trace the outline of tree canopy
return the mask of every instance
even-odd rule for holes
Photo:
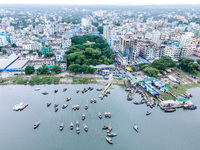
[[[200,59],[198,59],[197,62],[200,66]]]
[[[48,68],[43,65],[43,66],[37,69],[37,74],[48,74],[50,70],[48,69],[50,68]]]
[[[25,70],[25,74],[29,75],[34,73],[35,71],[35,70],[34,66],[26,66]]]
[[[72,46],[70,46],[68,51],[67,52],[67,65],[69,66],[69,70],[74,70],[74,65],[72,64],[76,64],[81,65],[79,66],[78,66],[80,70],[77,70],[73,72],[93,72],[93,69],[80,69],[81,68],[80,66],[84,65],[86,65],[82,67],[85,68],[85,66],[94,65],[94,66],[100,64],[108,64],[106,65],[113,64],[114,62],[114,56],[109,46],[102,37],[93,35],[86,35],[82,36],[75,36],[71,38],[72,42]],[[86,43],[87,41],[94,42],[93,44]],[[73,65],[73,67],[70,67],[70,65]],[[85,70],[83,71],[79,71],[82,70]]]
[[[62,71],[60,67],[58,66],[54,66],[52,69],[53,72],[57,73],[61,73]]]
[[[194,60],[189,58],[182,57],[178,59],[179,65],[180,68],[185,71],[191,73],[195,73],[195,70],[198,69],[198,64],[193,62],[195,61]]]
[[[160,70],[164,70],[168,68],[169,67],[175,67],[176,65],[175,61],[172,60],[171,57],[168,56],[164,56],[159,59],[155,60],[154,60],[152,64],[151,65],[152,67],[157,69]]]

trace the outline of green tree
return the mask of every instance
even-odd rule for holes
[[[200,66],[200,59],[198,59],[197,62]]]
[[[43,66],[37,69],[37,74],[48,74],[50,70],[48,69],[50,68],[48,68],[43,65]]]
[[[198,69],[198,64],[193,62],[195,61],[194,60],[189,58],[182,57],[178,59],[179,65],[180,68],[185,71],[191,73],[195,73],[195,70]]]
[[[35,71],[35,70],[34,66],[26,66],[25,70],[25,74],[29,75],[34,73]]]
[[[131,69],[134,71],[136,71],[136,68],[133,66],[131,66]]]
[[[17,48],[17,46],[14,42],[11,46],[15,48],[16,46]]]
[[[62,72],[61,68],[58,66],[54,66],[52,69],[53,72],[57,73],[57,74]]]
[[[7,51],[5,50],[0,50],[4,53],[2,54],[7,54]]]
[[[99,23],[97,22],[93,22],[92,25],[95,25],[93,26],[98,27]]]
[[[53,53],[47,53],[49,54],[45,54],[44,57],[45,58],[50,58],[55,56],[55,54]]]
[[[100,33],[101,34],[103,34],[103,26],[99,26],[97,29]]]

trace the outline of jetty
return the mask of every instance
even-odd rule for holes
[[[113,78],[113,74],[110,74],[109,77],[108,82],[106,82],[103,88],[101,89],[103,89],[99,97],[102,99],[103,99],[103,97],[109,93],[108,88],[111,86]]]

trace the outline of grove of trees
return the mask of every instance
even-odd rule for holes
[[[198,63],[195,63],[193,59],[189,58],[182,57],[178,59],[179,64],[178,67],[179,67],[183,70],[190,73],[195,73],[195,72],[198,68],[199,67]]]
[[[35,71],[35,70],[34,66],[26,66],[25,70],[25,74],[29,75],[34,73]]]
[[[83,36],[75,36],[71,38],[72,42],[72,45],[67,52],[67,64],[70,71],[77,72],[94,72],[94,69],[91,69],[90,65],[94,65],[95,66],[101,64],[107,64],[105,65],[113,64],[114,62],[114,56],[109,46],[103,38],[99,36],[91,35],[85,35]],[[93,42],[96,44],[88,44],[87,41]],[[74,66],[78,67],[78,69],[71,69],[75,67]]]

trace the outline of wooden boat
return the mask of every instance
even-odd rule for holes
[[[79,127],[79,123],[80,122],[76,121],[76,127]]]
[[[136,102],[132,102],[137,105],[139,104],[143,104],[140,102],[134,101]]]
[[[112,137],[117,136],[117,133],[110,132],[112,133],[108,133],[107,136]]]
[[[192,94],[188,93],[184,93],[184,95],[188,98],[192,97]]]
[[[94,87],[89,87],[89,89],[90,91],[94,89]]]
[[[54,109],[56,107],[58,107],[59,103],[58,103],[54,105]]]
[[[39,88],[35,88],[35,91],[39,91],[41,89]]]
[[[108,125],[108,128],[107,133],[110,133],[112,130],[112,126]]]
[[[102,91],[102,88],[97,88],[97,91]]]
[[[86,111],[88,109],[88,105],[86,103],[85,108]]]
[[[85,120],[85,114],[82,115],[82,120]]]
[[[70,101],[71,99],[71,97],[68,97],[66,101]]]
[[[40,124],[40,122],[36,122],[38,123],[35,123],[33,128],[36,129]]]
[[[58,89],[57,89],[53,92],[56,93],[58,92]]]
[[[62,109],[65,109],[68,105],[69,104],[64,104],[62,107]]]
[[[151,111],[147,111],[146,114],[146,115],[150,115],[151,113]]]
[[[57,112],[58,111],[58,107],[55,107],[55,112]]]
[[[47,92],[42,92],[43,96],[44,95],[50,94]]]
[[[108,113],[106,111],[105,113],[105,117],[107,118],[108,117]]]
[[[92,100],[91,98],[90,103],[93,103],[93,99]]]
[[[113,144],[112,139],[107,137],[105,137],[106,140],[109,144]]]
[[[192,110],[197,109],[197,106],[193,105],[184,105],[184,107],[182,108]]]
[[[102,128],[103,130],[108,129],[109,125],[103,125]]]
[[[108,117],[111,118],[111,114],[112,113],[108,112]]]
[[[176,108],[167,108],[163,111],[168,112],[172,112],[176,111]]]
[[[95,104],[97,102],[96,98],[94,98],[93,101]]]
[[[77,88],[76,93],[79,93],[79,89],[78,90]]]
[[[87,133],[88,129],[88,128],[86,124],[84,124],[84,129]]]
[[[76,131],[78,135],[80,132],[80,131],[79,127],[76,127]]]
[[[99,119],[102,119],[102,116],[100,112],[98,114]]]
[[[62,131],[64,127],[64,123],[61,123],[60,128],[59,127],[60,131]]]
[[[74,126],[72,122],[70,124],[70,129],[73,130]]]
[[[51,104],[51,102],[48,102],[47,105],[48,108]]]
[[[63,91],[64,92],[68,89],[66,88],[64,88]]]
[[[139,130],[136,124],[135,123],[133,127],[137,133],[138,131],[139,133]]]

